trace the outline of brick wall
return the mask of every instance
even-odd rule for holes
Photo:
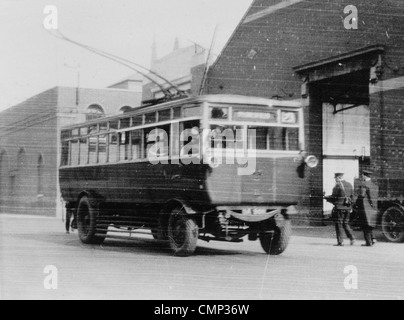
[[[305,0],[291,5],[246,23],[241,22],[216,62],[209,71],[205,93],[217,94],[224,93],[286,99],[300,99],[302,80],[293,71],[293,67],[307,64],[374,45],[386,45],[383,68],[384,72],[381,81],[404,76],[404,1],[388,0]],[[370,121],[371,133],[371,164],[380,174],[404,176],[403,166],[403,125],[404,121],[403,88],[372,95],[370,101],[371,117]],[[317,101],[311,101],[305,112],[306,137],[309,152],[321,157],[322,151],[322,134],[321,103],[317,103],[319,109],[313,109]],[[322,169],[321,165],[309,175],[310,184],[304,201],[306,205],[320,202],[317,196],[313,199],[312,194],[320,195],[322,180],[321,173]],[[358,30],[347,30],[344,26],[344,8],[349,5],[354,5],[358,8],[359,26]],[[247,19],[253,14],[261,13],[273,5],[284,5],[292,1],[266,0],[255,0],[246,15]],[[317,89],[311,86],[311,93]]]
[[[84,121],[88,106],[95,104],[101,105],[107,115],[117,114],[122,106],[130,106],[137,107],[140,103],[141,93],[124,90],[108,89],[79,89],[77,100],[76,88],[56,87],[35,96],[22,103],[8,109],[0,113],[0,212],[34,214],[55,216],[57,207],[61,205],[58,189],[57,179],[59,142],[59,131],[61,126]],[[42,167],[38,167],[40,157],[42,161]],[[40,179],[39,168],[42,173]]]
[[[376,93],[371,96],[371,139],[372,143],[371,156],[374,167],[378,176],[390,179],[404,179],[404,88],[396,90],[392,90]]]
[[[51,89],[5,111],[0,114],[0,136],[1,170],[0,177],[1,193],[0,198],[1,202],[0,207],[1,212],[49,215],[55,215],[56,185],[56,173],[57,123],[56,105],[57,101],[57,89]],[[38,198],[39,184],[38,167],[40,156],[43,162],[41,184],[41,192],[44,196]]]
[[[300,81],[291,68],[301,65],[376,44],[385,45],[389,48],[387,59],[394,65],[404,66],[404,5],[397,1],[337,0],[307,0],[275,12],[265,17],[245,24],[241,23],[209,73],[207,92],[212,93],[229,93],[268,97],[279,96],[287,99],[300,97]],[[346,30],[344,26],[345,15],[343,11],[347,5],[356,5],[359,11],[359,30]],[[250,13],[256,12],[272,4],[282,2],[271,0],[258,0],[253,3]],[[391,71],[387,70],[386,77],[394,76]]]

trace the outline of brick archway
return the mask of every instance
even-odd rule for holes
[[[370,158],[370,118],[369,106],[370,102],[370,85],[382,58],[385,50],[383,46],[376,45],[311,63],[293,68],[297,75],[303,80],[302,95],[306,100],[305,119],[309,153],[316,155],[321,160],[316,172],[310,178],[310,194],[309,198],[310,216],[316,221],[322,221],[324,211],[330,209],[325,207],[323,192],[330,192],[334,184],[332,171],[347,173],[348,180],[353,182],[354,176],[359,174],[360,167],[366,161],[360,162],[360,158]],[[353,114],[359,119],[366,116],[369,124],[362,128],[367,131],[368,140],[364,142],[358,136],[361,131],[352,119]]]

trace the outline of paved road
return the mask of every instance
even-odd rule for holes
[[[360,240],[355,247],[333,248],[335,240],[326,236],[317,237],[318,231],[297,230],[286,253],[278,257],[268,256],[263,253],[258,242],[246,242],[238,244],[200,242],[200,246],[194,256],[186,258],[173,257],[165,247],[149,237],[138,237],[130,241],[107,240],[103,246],[85,246],[80,243],[76,234],[65,235],[61,220],[48,218],[14,217],[0,214],[0,288],[1,299],[170,299],[249,299],[404,299],[404,244],[379,243],[373,248],[362,248]],[[358,273],[358,289],[348,290],[344,287],[344,279],[352,274],[344,274],[344,270],[348,265],[356,266]],[[50,275],[43,272],[47,265],[55,266],[57,270],[57,290],[46,290],[44,286],[45,278]]]

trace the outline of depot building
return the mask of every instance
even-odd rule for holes
[[[346,179],[352,183],[364,168],[375,170],[375,176],[404,178],[403,152],[404,148],[404,2],[396,0],[369,1],[365,0],[255,0],[241,21],[214,65],[210,69],[205,90],[209,94],[227,93],[300,101],[304,105],[305,120],[306,150],[320,159],[320,165],[306,176],[307,185],[301,210],[313,221],[322,218],[324,213],[332,209],[323,202],[323,193],[331,193],[334,183],[334,172],[345,172]]]
[[[131,80],[132,89],[125,88],[120,90],[122,83],[111,88],[103,89],[93,89],[66,87],[54,87],[0,113],[0,212],[7,213],[58,216],[63,215],[63,204],[58,185],[58,170],[60,155],[60,128],[71,124],[78,123],[97,118],[122,113],[140,105],[142,84],[140,79]],[[133,87],[136,81],[137,87]]]

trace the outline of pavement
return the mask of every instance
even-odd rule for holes
[[[193,256],[185,258],[174,257],[165,245],[153,240],[150,235],[132,235],[132,240],[107,239],[102,246],[82,245],[77,236],[77,232],[65,234],[63,221],[55,218],[0,214],[0,300],[30,299],[41,300],[69,300],[73,299],[108,300],[122,299],[127,300],[274,300],[282,299],[291,300],[375,300],[404,300],[404,244],[393,244],[380,241],[374,248],[361,248],[361,234],[357,232],[358,242],[356,246],[334,247],[335,241],[333,226],[315,227],[295,226],[293,236],[286,252],[280,256],[269,256],[264,253],[259,243],[246,241],[240,244],[216,242],[198,242],[198,248]],[[57,277],[50,281],[53,269]],[[356,277],[352,280],[350,272]],[[54,284],[55,288],[48,286]]]

